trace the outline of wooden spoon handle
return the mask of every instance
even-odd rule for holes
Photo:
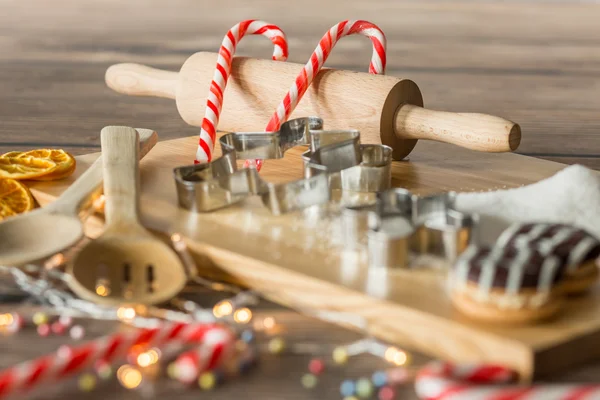
[[[88,200],[94,200],[95,194],[99,195],[102,190],[103,173],[102,164],[102,157],[99,157],[74,183],[69,186],[57,200],[45,207],[55,214],[72,215],[77,215],[80,210],[89,206]],[[140,142],[139,156],[142,158],[155,146],[158,141],[158,136],[155,131],[147,129],[135,128],[139,134]]]
[[[105,81],[108,86],[115,91],[124,94],[135,96],[148,96],[161,97],[175,99],[178,76],[178,72],[165,71],[138,64],[126,63],[109,66],[105,74]]]
[[[139,139],[137,131],[132,128],[119,126],[109,126],[102,129],[101,134],[102,155],[104,178],[104,193],[106,197],[105,210],[107,228],[123,230],[127,226],[138,225],[139,193],[139,161],[138,157],[139,149]]]
[[[395,127],[396,135],[404,139],[428,139],[457,145],[469,149],[486,152],[509,152],[517,149],[521,139],[521,131],[519,125],[503,118],[485,114],[465,113],[456,113],[431,110],[408,104],[404,104],[398,109],[395,119]]]

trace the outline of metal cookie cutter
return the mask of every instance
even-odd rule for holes
[[[455,192],[422,197],[417,196],[404,189],[392,189],[378,194],[376,203],[372,205],[345,208],[342,212],[343,231],[345,235],[344,242],[348,248],[355,249],[361,246],[367,246],[370,267],[409,268],[411,254],[426,254],[442,257],[451,263],[474,239],[478,220],[476,216],[464,214],[454,209]]]
[[[323,172],[328,172],[329,184],[331,189],[345,190],[356,192],[378,192],[389,189],[391,181],[391,148],[385,145],[365,144],[359,144],[359,138],[348,132],[333,133],[326,131],[312,132],[310,150],[302,154],[305,171],[305,177],[309,178]],[[346,143],[352,139],[353,145],[351,152]],[[342,165],[351,165],[354,161],[354,166],[342,168]]]
[[[258,195],[273,214],[280,214],[328,202],[332,187],[356,191],[377,191],[389,188],[391,180],[391,148],[383,145],[373,145],[381,148],[376,151],[369,146],[361,146],[359,132],[355,130],[322,131],[323,121],[315,116],[291,120],[283,124],[279,132],[259,133],[228,133],[219,139],[223,155],[210,163],[193,165],[176,168],[174,174],[180,207],[193,211],[208,212],[235,204],[253,195]],[[304,179],[282,184],[271,183],[263,180],[254,167],[237,170],[236,161],[248,159],[278,159],[283,157],[286,150],[299,145],[310,145],[310,150],[305,154]],[[373,182],[359,179],[343,179],[346,170],[360,170],[364,169],[366,173],[355,172],[347,176],[372,176],[371,169],[380,169],[378,181]]]

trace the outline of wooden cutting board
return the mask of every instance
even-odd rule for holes
[[[174,167],[190,163],[196,150],[197,137],[190,137],[159,143],[141,163],[142,219],[148,228],[161,232],[182,234],[204,270],[216,267],[263,293],[269,299],[300,309],[343,311],[362,316],[368,321],[368,330],[380,338],[432,356],[459,362],[496,362],[511,366],[521,372],[524,379],[562,370],[600,355],[600,288],[596,288],[590,295],[572,300],[560,318],[540,325],[525,327],[486,326],[467,320],[453,309],[444,291],[444,274],[430,270],[393,272],[383,276],[370,274],[363,260],[348,257],[341,249],[339,232],[334,228],[337,222],[326,216],[302,212],[276,217],[270,214],[257,198],[250,199],[241,205],[206,214],[194,214],[178,208],[172,173]],[[562,164],[511,154],[488,154],[474,152],[443,144],[421,141],[407,160],[393,164],[393,184],[420,194],[451,190],[460,191],[476,191],[511,188],[541,180],[564,168]],[[261,173],[269,181],[287,181],[301,177],[301,149],[291,149],[283,160],[267,161]],[[34,196],[42,205],[51,201],[94,161],[99,154],[79,156],[76,174],[66,181],[37,183],[32,186]]]

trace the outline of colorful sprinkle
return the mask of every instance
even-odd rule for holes
[[[54,334],[59,335],[61,335],[65,333],[66,327],[59,322],[58,321],[51,324],[51,330]]]
[[[309,363],[308,368],[311,373],[315,375],[319,375],[324,371],[325,367],[325,363],[320,359],[314,358],[316,359],[312,359]]]
[[[71,326],[73,322],[73,318],[71,316],[67,315],[61,315],[58,320],[59,323],[66,327],[67,327]]]
[[[396,397],[396,393],[394,389],[388,386],[384,386],[379,390],[378,395],[378,400],[392,400]]]
[[[198,380],[198,383],[201,389],[206,390],[210,390],[214,388],[216,384],[217,380],[213,372],[206,372],[202,374],[201,374]]]
[[[393,385],[401,384],[405,383],[410,379],[410,375],[407,369],[405,368],[392,368],[387,371],[387,378],[389,383]]]
[[[353,396],[356,392],[356,385],[354,381],[350,380],[345,380],[341,383],[340,388],[340,394],[344,397],[348,397]]]
[[[73,353],[73,349],[70,346],[66,345],[61,345],[57,350],[57,357],[67,360],[66,359],[72,358],[71,357]]]
[[[309,374],[304,374],[301,379],[302,386],[306,388],[307,389],[312,389],[317,386],[318,381],[317,377],[315,375],[308,373]]]
[[[177,379],[178,375],[177,365],[175,362],[171,362],[173,363],[168,364],[167,369],[167,376],[172,379]]]
[[[112,373],[113,373],[111,365],[107,361],[101,360],[100,360],[95,363],[95,370],[97,374],[102,380],[106,380],[112,377]]]
[[[42,337],[45,337],[49,335],[51,330],[49,325],[47,324],[40,324],[39,326],[38,324],[37,331],[38,335]]]
[[[373,374],[371,379],[373,384],[377,387],[381,387],[386,385],[388,381],[388,377],[386,372],[384,371],[377,371]]]
[[[97,381],[95,376],[94,375],[89,373],[85,373],[80,376],[78,380],[78,385],[79,389],[85,392],[89,392],[94,390],[96,386]]]
[[[282,338],[278,337],[277,337],[270,340],[268,346],[270,352],[274,354],[279,354],[283,352],[285,348],[285,342]]]
[[[332,356],[333,359],[336,364],[341,365],[346,364],[348,360],[348,354],[346,349],[342,347],[338,347],[334,349]]]
[[[49,319],[48,315],[45,313],[41,312],[37,312],[33,315],[32,320],[32,322],[36,325],[43,325],[48,323]]]
[[[73,326],[72,326],[69,332],[70,337],[74,340],[80,340],[84,337],[85,333],[85,331],[83,327],[79,325],[75,325]]]
[[[254,341],[255,337],[254,333],[252,330],[246,329],[248,330],[244,330],[241,334],[241,338],[244,342],[248,343],[252,343]]]
[[[372,396],[373,394],[373,386],[370,380],[365,378],[360,378],[356,383],[356,394],[361,398],[368,398]]]

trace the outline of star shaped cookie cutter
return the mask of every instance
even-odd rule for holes
[[[451,263],[471,244],[477,239],[476,229],[479,221],[478,216],[465,214],[454,209],[455,193],[451,192],[427,196],[418,196],[405,189],[391,189],[377,194],[377,201],[373,204],[345,208],[341,211],[345,245],[347,249],[354,250],[366,246],[368,250],[369,268],[410,268],[412,255],[431,255],[443,258]]]
[[[179,204],[182,208],[196,212],[209,212],[236,204],[251,196],[260,196],[264,205],[275,215],[282,214],[316,205],[327,203],[331,196],[331,190],[336,189],[360,192],[376,192],[388,189],[391,184],[391,148],[384,145],[360,145],[360,132],[353,130],[323,130],[323,121],[315,116],[291,120],[283,124],[278,132],[242,133],[227,133],[219,139],[223,155],[212,162],[174,168],[174,174]],[[304,179],[283,183],[273,183],[265,181],[254,168],[237,169],[236,160],[280,159],[289,148],[310,145],[309,150],[303,154]]]

